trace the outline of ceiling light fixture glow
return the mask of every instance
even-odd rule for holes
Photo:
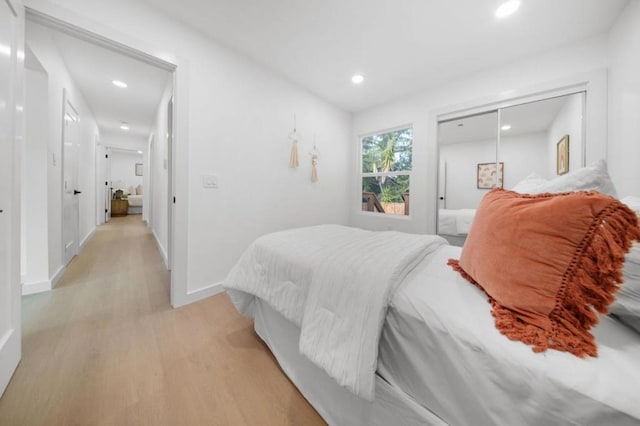
[[[502,125],[501,130],[506,131],[507,131],[511,129],[511,125],[507,125],[509,124],[503,126]]]
[[[139,154],[143,154],[143,151],[139,150],[136,152]]]
[[[129,86],[126,83],[119,80],[114,80],[113,79],[112,84],[120,88],[126,88]]]
[[[129,130],[129,125],[128,127],[127,123],[122,123],[120,127],[120,129],[125,130]]]
[[[351,79],[354,84],[361,84],[364,80],[364,76],[360,74],[356,74],[352,76],[352,79]]]
[[[508,0],[500,5],[496,11],[494,15],[498,18],[504,18],[514,13],[520,6],[520,0]]]

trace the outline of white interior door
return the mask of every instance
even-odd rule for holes
[[[111,162],[110,151],[111,150],[107,149],[103,160],[104,160],[105,175],[106,177],[104,189],[105,215],[105,222],[109,222],[111,218],[111,202],[112,192],[111,169]]]
[[[445,209],[446,207],[446,161],[441,160],[439,165],[438,188],[438,205],[439,209]]]
[[[19,361],[21,349],[20,344],[20,266],[19,262],[20,252],[19,237],[16,245],[15,228],[12,232],[12,224],[20,224],[20,207],[14,195],[15,181],[17,176],[13,160],[15,131],[14,125],[16,105],[13,88],[16,87],[18,65],[16,51],[17,18],[7,2],[0,0],[0,195],[0,341],[0,396],[2,395]]]
[[[78,130],[78,123],[79,117],[77,111],[73,106],[67,96],[66,90],[63,94],[64,103],[63,114],[63,189],[63,199],[62,203],[63,207],[62,223],[63,251],[63,260],[65,265],[78,253],[79,247],[79,197],[77,173],[78,169],[78,153],[79,149]]]

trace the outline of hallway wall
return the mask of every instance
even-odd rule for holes
[[[322,223],[347,224],[349,211],[350,137],[351,115],[329,104],[308,91],[285,80],[264,67],[232,51],[142,2],[133,0],[26,0],[26,5],[99,34],[165,59],[177,65],[176,88],[176,120],[175,193],[177,201],[174,209],[176,222],[172,276],[173,306],[179,306],[222,291],[221,284],[233,264],[257,236],[282,229]],[[293,126],[294,112],[298,119],[298,129],[305,138],[299,147],[301,161],[299,169],[288,168],[291,144],[287,137]],[[310,182],[311,164],[309,153],[315,141],[319,150],[319,183]],[[219,189],[204,189],[202,183],[203,175],[218,175]]]
[[[82,142],[78,152],[78,180],[79,188],[82,192],[79,203],[79,240],[82,245],[95,230],[96,220],[96,207],[95,152],[96,140],[99,136],[97,124],[83,96],[72,79],[56,46],[52,39],[48,29],[32,22],[26,22],[26,40],[33,52],[49,75],[48,88],[49,97],[47,106],[49,118],[47,129],[47,156],[43,159],[35,160],[43,163],[33,165],[47,170],[48,212],[47,234],[48,238],[49,280],[54,286],[64,270],[62,251],[62,125],[63,89],[67,89],[68,97],[78,110],[80,118],[79,127],[79,138]]]

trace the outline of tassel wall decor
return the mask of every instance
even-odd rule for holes
[[[317,162],[318,164],[318,152],[316,146],[314,145],[313,149],[310,153],[311,157],[311,163],[312,167],[311,174],[311,181],[315,183],[316,182],[318,181]]]
[[[290,162],[289,164],[290,168],[296,168],[299,166],[298,151],[298,143],[301,139],[301,135],[297,132],[296,123],[296,116],[294,113],[294,128],[292,132],[288,136],[292,143],[290,158]]]

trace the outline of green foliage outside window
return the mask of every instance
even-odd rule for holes
[[[411,127],[390,132],[363,137],[362,142],[362,173],[375,173],[380,175],[374,176],[362,176],[362,192],[373,192],[380,202],[387,203],[404,203],[404,194],[409,193],[409,176],[412,166],[412,153],[413,131]]]

